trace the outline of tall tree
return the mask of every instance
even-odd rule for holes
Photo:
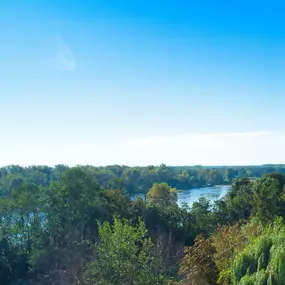
[[[213,257],[215,253],[215,248],[211,245],[211,241],[206,239],[202,236],[197,236],[197,237],[193,246],[185,248],[185,255],[182,260],[180,264],[179,273],[182,278],[180,284],[187,285],[216,285],[218,278],[218,271],[214,262]]]
[[[149,190],[147,194],[147,201],[159,206],[166,207],[176,203],[177,199],[177,192],[175,188],[171,188],[167,183],[154,183],[152,187]]]
[[[241,229],[240,225],[237,223],[231,226],[219,227],[217,232],[211,238],[212,244],[216,251],[213,257],[214,261],[219,272],[219,277],[218,284],[228,285],[230,284],[231,276],[231,267],[233,258],[236,252],[240,252],[245,246],[246,242],[246,238],[244,233]]]
[[[269,177],[262,177],[255,182],[253,188],[254,194],[253,196],[254,200],[254,204],[253,213],[259,217],[264,223],[271,221],[277,216],[280,210],[278,206],[279,195],[278,194],[280,187],[279,181],[277,179]]]

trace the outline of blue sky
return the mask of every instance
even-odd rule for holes
[[[200,1],[100,0],[94,1],[33,0],[3,0],[0,4],[0,35],[1,39],[0,68],[1,103],[0,108],[1,132],[1,165],[12,164],[92,164],[96,165],[117,164],[139,165],[164,163],[174,165],[204,164],[208,165],[241,164],[285,163],[284,147],[285,143],[285,95],[285,19],[283,13],[285,5],[282,1]]]

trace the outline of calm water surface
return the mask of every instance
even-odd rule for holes
[[[206,187],[200,188],[194,188],[190,190],[186,190],[182,192],[178,192],[178,204],[181,205],[182,203],[186,203],[191,207],[194,202],[198,201],[200,197],[204,197],[212,202],[216,200],[221,199],[227,192],[230,188],[232,186],[228,185],[225,185],[221,186]]]
[[[224,185],[222,186],[205,187],[201,188],[194,188],[189,190],[185,190],[177,193],[178,195],[178,205],[181,205],[182,203],[186,203],[191,207],[193,203],[193,202],[198,201],[200,197],[204,197],[212,202],[221,198],[225,195],[230,188],[230,185]],[[138,193],[139,194],[135,194],[132,198],[138,196],[144,199],[144,194]]]

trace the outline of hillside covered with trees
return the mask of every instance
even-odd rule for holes
[[[0,228],[0,284],[94,285],[146,285],[164,284],[173,285],[231,284],[238,285],[264,284],[280,285],[285,284],[285,185],[284,166],[229,167],[206,168],[201,166],[191,167],[170,167],[163,165],[157,167],[136,167],[116,166],[102,167],[82,166],[71,168],[64,166],[49,167],[43,166],[22,167],[10,166],[1,169]],[[205,198],[201,198],[190,208],[186,205],[179,207],[177,203],[177,189],[188,189],[192,187],[219,183],[232,183],[231,188],[225,197],[211,205]],[[130,200],[128,193],[146,191],[146,201],[139,198]]]

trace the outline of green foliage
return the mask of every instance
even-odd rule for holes
[[[43,197],[44,201],[44,211],[48,220],[46,227],[53,236],[53,240],[56,241],[60,240],[62,242],[65,238],[69,238],[68,232],[81,236],[81,233],[84,238],[92,234],[96,227],[95,218],[102,219],[109,217],[109,213],[106,213],[105,202],[100,196],[101,194],[101,189],[96,180],[89,176],[80,169],[78,168],[74,168],[67,171],[63,174],[58,182],[53,182],[46,190]]]
[[[268,177],[264,177],[259,179],[254,183],[253,188],[254,195],[253,196],[254,200],[254,204],[253,213],[261,219],[265,223],[271,221],[279,214],[279,209],[278,205],[279,193],[280,185],[278,180],[274,178]]]
[[[85,275],[85,280],[86,284],[119,284],[126,285],[163,284],[164,282],[162,260],[154,255],[154,247],[151,241],[147,236],[147,231],[142,220],[134,227],[129,221],[125,220],[123,222],[115,218],[113,226],[107,222],[100,224],[99,222],[99,229],[100,243],[95,246],[95,260],[89,263],[86,268]]]
[[[230,284],[231,267],[233,258],[235,253],[242,251],[246,244],[246,237],[245,233],[241,229],[239,224],[235,224],[231,226],[218,227],[218,232],[211,236],[212,245],[216,251],[213,256],[214,261],[219,272],[219,278],[218,283],[225,285]]]
[[[193,203],[190,213],[193,218],[195,222],[196,232],[200,234],[209,235],[210,233],[213,229],[214,224],[212,222],[212,213],[210,209],[210,202],[202,196],[198,201]]]
[[[26,276],[29,270],[29,263],[28,261],[34,250],[36,250],[39,244],[37,244],[39,235],[43,232],[43,218],[40,213],[40,188],[33,184],[25,183],[11,193],[10,198],[4,198],[0,199],[0,250],[0,271],[4,272],[0,276],[0,284],[9,284],[16,280],[20,280]]]
[[[248,179],[243,179],[234,181],[232,185],[231,189],[227,195],[226,198],[228,206],[228,210],[230,211],[231,220],[234,221],[244,220],[249,218],[252,211],[253,205],[252,206],[253,200],[252,198],[253,194],[252,186],[253,182],[252,182]]]
[[[279,165],[250,166],[244,167],[210,167],[194,166],[172,167],[163,164],[159,166],[133,167],[114,165],[103,167],[96,167],[89,165],[78,167],[89,176],[91,176],[97,180],[100,186],[106,189],[115,189],[124,190],[131,194],[135,192],[146,193],[154,183],[168,183],[171,187],[179,189],[190,189],[194,187],[201,187],[211,185],[224,184],[228,184],[234,181],[234,179],[260,177],[264,174],[274,172],[271,177],[277,179],[281,173],[285,174],[285,165]],[[62,173],[70,168],[64,165],[56,165],[54,168],[46,166],[37,166],[23,167],[15,165],[10,165],[0,169],[0,195],[8,195],[12,189],[18,187],[23,181],[37,184],[45,187],[53,181],[58,181]],[[283,183],[280,179],[280,185]]]
[[[217,284],[218,276],[218,271],[212,256],[215,254],[215,248],[212,246],[210,241],[201,236],[197,236],[195,240],[195,244],[191,247],[185,247],[185,254],[180,264],[179,273],[183,278],[179,284],[192,285],[205,284],[213,285]]]
[[[155,183],[150,189],[146,197],[147,197],[147,201],[156,205],[163,207],[168,207],[177,202],[177,193],[175,188],[171,188],[167,183]]]
[[[232,282],[234,285],[249,284],[266,284],[279,285],[284,284],[285,280],[285,227],[282,222],[278,221],[272,226],[265,228],[262,234],[254,239],[246,246],[244,250],[237,255],[234,260],[232,270]]]

